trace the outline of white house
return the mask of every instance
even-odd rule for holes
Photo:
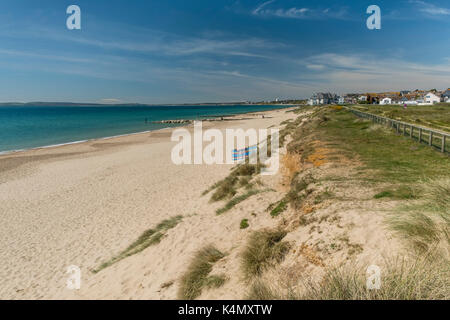
[[[345,98],[343,96],[339,96],[338,99],[338,104],[345,104]]]
[[[338,101],[338,97],[336,94],[328,93],[316,93],[308,100],[308,104],[311,105],[317,105],[330,104],[337,103]]]
[[[358,100],[361,101],[365,101],[363,102],[367,101],[367,96],[363,95],[359,97]]]
[[[380,101],[380,105],[388,105],[392,104],[392,99],[387,97],[385,98]]]
[[[319,99],[318,99],[317,95],[313,95],[308,101],[308,105],[319,105],[320,103]]]
[[[437,95],[432,92],[428,92],[430,93],[427,93],[424,99],[425,104],[433,104],[441,102],[441,100],[440,96]]]
[[[447,89],[443,94],[442,96],[443,100],[443,102],[450,103],[450,89]]]

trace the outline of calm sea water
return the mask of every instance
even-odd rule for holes
[[[0,107],[0,152],[26,149],[82,141],[90,139],[108,137],[164,128],[172,125],[164,124],[153,124],[152,121],[175,119],[200,119],[204,116],[228,115],[281,108],[278,106],[231,105],[233,106],[151,106],[147,107],[137,106],[85,107],[81,106],[61,107],[29,106],[16,106]]]

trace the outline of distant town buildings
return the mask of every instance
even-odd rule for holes
[[[351,93],[340,95],[333,93],[317,93],[313,94],[306,104],[313,105],[338,104],[354,104],[358,103],[362,104],[399,105],[431,105],[443,102],[450,103],[450,88],[444,91],[440,91],[433,89],[428,91],[416,89],[415,91],[404,90],[397,92],[367,93],[362,94],[360,93]]]
[[[380,101],[380,105],[388,105],[392,104],[392,99],[388,97],[385,98]]]
[[[359,96],[358,101],[365,102],[367,101],[367,96],[365,95],[361,95],[363,96]]]
[[[308,100],[308,104],[311,105],[335,104],[341,103],[341,101],[343,105],[344,101],[344,98],[332,93],[316,93]]]
[[[424,101],[427,104],[433,104],[441,102],[441,98],[440,94],[431,92],[430,92],[426,94]]]
[[[450,103],[450,89],[447,89],[442,95],[442,97],[444,101],[445,102]]]

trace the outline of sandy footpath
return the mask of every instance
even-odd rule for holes
[[[174,165],[171,160],[171,151],[175,143],[169,141],[173,128],[151,132],[52,148],[32,150],[0,156],[0,299],[68,299],[73,298],[172,299],[176,297],[175,285],[161,291],[161,284],[175,280],[181,275],[194,252],[205,244],[215,243],[225,250],[229,249],[227,239],[232,235],[239,239],[239,229],[235,221],[226,216],[216,216],[213,211],[221,204],[210,204],[207,197],[201,197],[201,193],[212,184],[228,175],[231,165]],[[140,254],[127,258],[95,275],[90,271],[104,261],[119,253],[137,238],[142,232],[175,215],[184,215],[184,219],[178,226],[170,230],[160,244],[148,248]],[[266,117],[248,115],[248,119],[209,123],[205,123],[203,127],[232,128],[266,128],[279,125],[282,121],[294,118],[295,114],[280,110],[261,112]],[[70,265],[78,265],[82,271],[82,289],[75,292],[66,289],[66,268]],[[258,197],[266,197],[262,195],[249,200],[249,206],[257,206]],[[230,292],[229,298],[238,297],[237,293]]]

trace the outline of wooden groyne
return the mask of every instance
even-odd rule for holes
[[[173,119],[175,120],[170,120],[154,121],[151,123],[166,124],[189,124],[194,122],[196,120],[190,119]],[[208,122],[221,121],[229,120],[231,119],[226,119],[225,115],[221,117],[213,118],[208,118],[197,120],[200,121],[210,121]],[[236,120],[240,120],[238,119],[233,119]]]
[[[221,116],[209,115],[207,116],[199,116],[203,119],[174,119],[170,120],[152,121],[152,123],[159,124],[189,124],[194,122],[195,121],[206,121],[210,122],[227,121],[232,121],[230,120],[236,121],[249,119],[244,117],[237,118],[237,115],[225,115]],[[263,114],[258,114],[254,113],[256,114],[244,114],[241,116],[247,116],[260,117],[264,118],[266,116]],[[211,117],[209,118],[202,118],[204,117]]]
[[[192,120],[181,119],[177,120],[168,120],[156,121],[152,121],[152,123],[163,124],[186,124],[191,123],[194,121]]]

